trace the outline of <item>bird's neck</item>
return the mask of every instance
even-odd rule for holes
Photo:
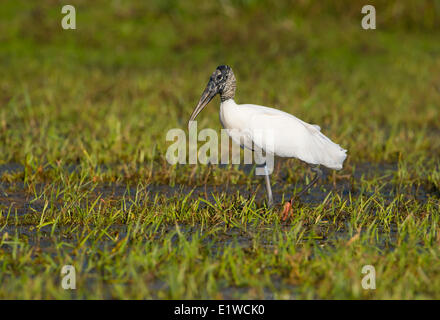
[[[221,102],[225,102],[226,101],[234,98],[235,94],[235,89],[232,91],[223,91],[223,92],[220,96]]]
[[[235,94],[236,86],[236,80],[234,75],[231,71],[225,84],[225,86],[223,90],[220,94],[220,96],[221,102],[223,102],[234,98]]]
[[[220,106],[224,108],[232,108],[237,106],[237,105],[234,99],[228,99],[224,101],[221,101],[221,102]]]

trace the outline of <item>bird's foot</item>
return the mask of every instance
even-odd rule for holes
[[[286,221],[288,217],[289,217],[292,210],[292,199],[284,204],[282,215],[282,221]]]

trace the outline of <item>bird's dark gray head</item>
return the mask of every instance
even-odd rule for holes
[[[217,90],[221,97],[221,102],[233,98],[235,94],[236,80],[231,68],[226,65],[222,65],[218,66],[211,76],[208,84],[211,83],[217,88]]]
[[[207,104],[214,98],[216,94],[220,94],[220,97],[222,102],[233,98],[235,94],[236,84],[236,80],[234,74],[232,70],[229,66],[225,65],[219,65],[216,69],[212,74],[204,91],[200,99],[198,104],[194,110],[191,116],[189,121],[193,121],[196,117]]]

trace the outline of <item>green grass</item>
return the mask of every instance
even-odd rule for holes
[[[377,30],[367,32],[360,27],[362,1],[321,2],[303,1],[291,7],[286,0],[275,5],[259,1],[228,1],[198,2],[154,1],[133,3],[74,1],[77,12],[77,30],[61,30],[61,2],[43,0],[36,5],[23,1],[5,1],[0,12],[0,284],[0,298],[36,299],[79,298],[168,298],[383,299],[440,299],[440,205],[440,82],[439,1],[399,2],[374,1],[377,13]],[[170,166],[166,161],[166,132],[172,128],[186,129],[189,116],[211,74],[219,63],[231,65],[237,78],[237,103],[253,103],[275,107],[291,113],[308,122],[319,124],[325,134],[349,151],[343,171],[328,171],[321,184],[295,204],[293,214],[286,222],[280,218],[281,205],[267,210],[261,178],[238,166]],[[278,204],[304,186],[311,172],[297,160],[277,160],[272,182]],[[199,116],[198,128],[220,128],[217,98]],[[77,290],[61,289],[61,268],[68,263],[76,266]],[[363,290],[361,285],[363,265],[376,266],[376,290]]]

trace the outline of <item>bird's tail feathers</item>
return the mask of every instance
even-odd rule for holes
[[[315,136],[314,142],[320,146],[314,150],[319,150],[320,155],[317,155],[317,158],[320,159],[319,164],[320,164],[331,169],[339,170],[342,169],[343,163],[347,157],[346,150],[341,147],[337,144],[330,140],[330,139],[320,132],[318,132]]]

